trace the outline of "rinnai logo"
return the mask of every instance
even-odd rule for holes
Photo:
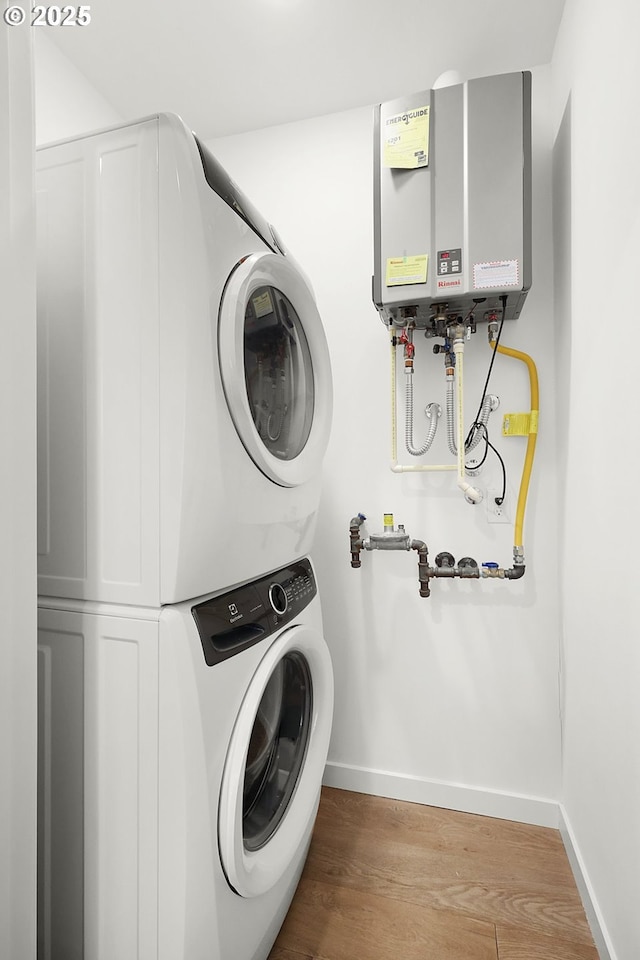
[[[462,283],[461,279],[454,279],[452,280],[438,280],[437,286],[440,288],[461,287]]]

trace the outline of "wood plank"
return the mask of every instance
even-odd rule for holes
[[[280,946],[276,943],[272,949],[267,960],[315,960],[311,955],[299,953]]]
[[[433,957],[439,960],[497,960],[495,929],[492,923],[449,914],[442,911],[313,880],[303,877],[274,949],[285,950],[298,954],[318,960],[420,960]]]
[[[554,937],[542,935],[533,931],[529,928],[517,928],[498,926],[497,931],[498,952],[499,960],[600,960],[595,945],[568,941]]]
[[[553,829],[400,801],[343,791],[333,788],[323,788],[322,799],[318,817],[318,830],[325,826],[331,828],[338,823],[347,829],[356,828],[363,832],[375,832],[379,838],[420,845],[421,849],[448,855],[457,852],[480,856],[489,861],[495,861],[508,869],[514,867],[514,859],[519,860],[518,869],[529,871],[533,879],[557,876],[563,882],[573,879],[559,832]]]
[[[374,895],[450,911],[466,917],[484,919],[509,926],[524,925],[527,929],[592,946],[592,939],[558,831],[333,789],[325,787],[305,876],[321,882],[327,882]]]

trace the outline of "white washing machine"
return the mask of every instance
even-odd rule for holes
[[[178,602],[258,577],[310,552],[319,498],[321,465],[331,426],[332,390],[327,344],[311,287],[268,223],[257,212],[203,144],[174,115],[164,114],[40,148],[37,156],[39,377],[39,591],[40,595],[149,606]]]
[[[271,575],[228,592],[160,609],[126,608],[54,599],[41,602],[39,628],[40,685],[39,802],[39,960],[265,960],[279,930],[302,869],[317,808],[331,725],[333,684],[312,565],[305,557]]]

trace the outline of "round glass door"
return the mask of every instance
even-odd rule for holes
[[[299,456],[308,439],[313,419],[315,399],[313,370],[310,351],[303,325],[291,302],[283,292],[272,286],[260,286],[252,293],[245,311],[244,338],[244,372],[246,392],[253,421],[260,438],[269,452],[279,460],[291,460]]]
[[[309,627],[295,626],[284,631],[267,651],[252,679],[239,712],[231,739],[222,778],[219,814],[219,843],[222,865],[230,885],[240,896],[249,897],[263,894],[276,883],[299,854],[311,829],[316,812],[329,742],[333,707],[333,679],[329,652],[322,637]]]
[[[243,794],[243,838],[245,849],[252,851],[260,849],[271,837],[280,823],[296,785],[304,759],[309,735],[312,710],[312,687],[308,664],[299,652],[285,655],[273,670],[262,697],[250,737],[245,770]]]
[[[281,486],[295,486],[317,476],[328,441],[332,408],[332,388],[329,357],[324,331],[311,290],[301,274],[285,257],[274,254],[255,254],[239,263],[229,279],[221,303],[219,321],[219,359],[225,395],[235,427],[247,451],[261,471]]]

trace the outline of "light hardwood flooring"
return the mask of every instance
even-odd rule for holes
[[[309,855],[298,890],[269,960],[598,960],[559,831],[323,787],[319,813]]]

